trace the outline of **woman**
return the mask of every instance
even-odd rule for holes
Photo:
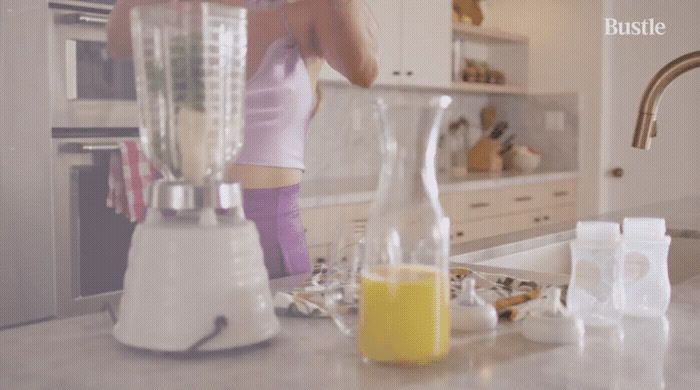
[[[307,129],[318,105],[317,80],[322,64],[326,62],[346,77],[351,83],[364,87],[372,86],[377,74],[377,60],[376,23],[364,0],[217,0],[217,2],[233,6],[249,6],[251,10],[248,15],[248,76],[246,102],[245,142],[237,163],[231,169],[230,178],[242,184],[244,209],[247,217],[255,222],[259,232],[267,269],[271,278],[309,272],[310,266],[303,228],[300,221],[297,198],[304,168],[304,146]],[[131,55],[129,16],[130,9],[137,5],[161,3],[166,0],[118,0],[111,14],[108,29],[108,42],[110,51],[114,57],[127,57]]]

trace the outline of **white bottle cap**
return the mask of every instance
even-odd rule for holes
[[[625,218],[623,224],[623,230],[625,238],[626,239],[645,241],[652,241],[663,240],[666,234],[666,226],[665,219],[659,218]]]
[[[584,241],[620,241],[620,226],[618,223],[593,221],[587,221],[585,222],[578,222],[576,232],[577,240]]]

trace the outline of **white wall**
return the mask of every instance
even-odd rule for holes
[[[48,8],[45,0],[0,0],[0,326],[50,316],[54,311],[54,282],[51,197],[51,135],[48,91],[49,75],[48,58],[46,54]]]
[[[668,88],[661,102],[658,117],[658,137],[653,140],[651,152],[637,151],[630,148],[640,97],[649,80],[658,69],[673,58],[691,51],[700,50],[700,0],[647,0],[641,1],[619,0],[605,0],[604,17],[613,17],[619,20],[632,21],[652,17],[666,24],[667,33],[660,37],[642,37],[618,36],[604,37],[603,72],[603,144],[601,173],[618,166],[625,169],[624,178],[617,179],[601,175],[601,205],[604,210],[613,210],[665,200],[674,199],[693,194],[700,194],[700,83],[700,70],[694,70],[684,75]]]
[[[486,17],[483,25],[524,34],[530,37],[529,86],[531,93],[575,92],[579,94],[579,165],[580,169],[579,192],[579,215],[597,214],[599,210],[600,127],[601,49],[602,31],[600,27],[602,4],[600,0],[575,1],[571,0],[531,0],[525,1],[503,0],[486,0],[484,4]]]

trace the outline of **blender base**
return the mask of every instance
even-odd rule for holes
[[[199,221],[175,221],[153,216],[155,211],[149,210],[149,216],[145,222],[137,226],[132,240],[124,291],[119,309],[118,321],[114,326],[113,335],[120,343],[137,348],[160,351],[175,352],[200,351],[223,350],[260,343],[273,337],[279,332],[279,323],[274,313],[267,272],[264,263],[257,230],[253,222],[242,220],[204,224]],[[224,325],[216,333],[215,322],[225,317]]]

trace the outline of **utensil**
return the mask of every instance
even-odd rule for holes
[[[508,128],[508,123],[503,121],[497,123],[495,127],[493,128],[489,134],[489,137],[496,140],[500,138]]]
[[[493,127],[496,122],[496,107],[491,105],[483,107],[480,113],[481,125],[483,131],[486,132]]]

